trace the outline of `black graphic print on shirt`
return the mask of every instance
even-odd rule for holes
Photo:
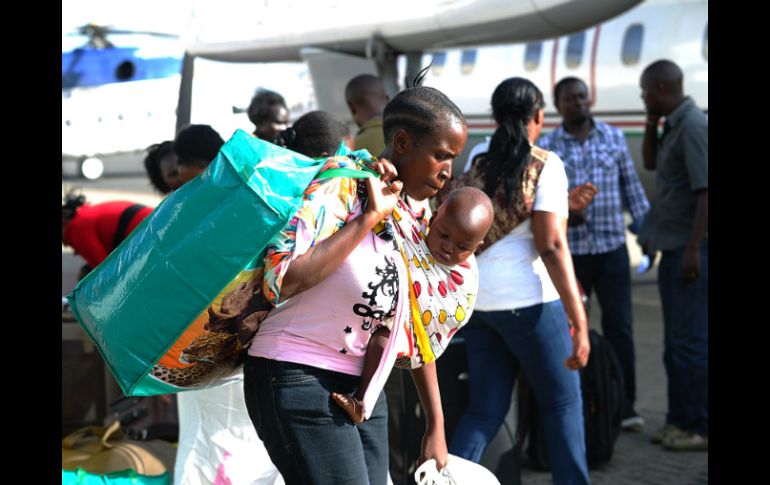
[[[383,320],[393,318],[397,302],[398,290],[398,277],[397,268],[390,257],[384,256],[384,266],[376,266],[375,275],[380,279],[368,283],[369,292],[364,291],[361,296],[366,299],[366,303],[357,303],[353,305],[353,312],[362,318],[362,329],[373,332],[382,325]],[[382,308],[388,308],[387,313]]]

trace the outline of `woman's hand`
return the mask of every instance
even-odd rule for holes
[[[419,466],[426,461],[432,458],[435,459],[437,468],[439,471],[447,465],[448,461],[448,451],[443,428],[438,428],[434,429],[427,429],[423,437],[421,445],[421,454],[417,464]]]
[[[368,167],[375,170],[381,174],[381,179],[385,182],[397,179],[398,173],[395,167],[388,159],[384,158],[380,158],[375,162],[369,164]]]
[[[366,209],[366,213],[371,214],[375,214],[378,221],[388,218],[397,203],[403,186],[402,182],[393,180],[389,182],[373,177],[368,177],[366,181],[369,196]],[[390,173],[386,169],[385,173]]]
[[[435,362],[435,361],[410,370],[415,384],[426,419],[426,430],[422,440],[420,458],[417,466],[432,458],[436,460],[437,468],[440,470],[446,466],[448,459],[448,451],[444,431],[444,420]]]
[[[587,364],[590,352],[590,343],[586,324],[573,327],[574,331],[572,336],[573,344],[573,353],[566,359],[564,363],[567,368],[574,371],[585,367]]]

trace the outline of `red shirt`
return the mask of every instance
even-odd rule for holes
[[[113,240],[123,211],[136,203],[125,201],[113,201],[93,205],[85,204],[78,208],[74,217],[70,222],[64,233],[64,242],[73,248],[74,252],[83,257],[92,268],[98,266],[109,254],[114,249]],[[133,215],[126,230],[126,236],[148,215],[154,210],[150,207],[144,207]]]

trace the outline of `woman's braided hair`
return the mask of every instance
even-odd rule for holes
[[[390,144],[396,131],[402,128],[413,137],[417,143],[423,136],[432,134],[439,127],[446,126],[442,122],[448,119],[455,119],[465,125],[465,121],[461,110],[445,95],[437,89],[420,85],[427,71],[432,66],[428,65],[416,76],[412,86],[405,89],[398,94],[386,105],[383,115],[383,128],[386,144]]]

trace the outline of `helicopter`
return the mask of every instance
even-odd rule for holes
[[[104,171],[103,157],[108,154],[138,151],[169,136],[173,139],[175,99],[178,93],[184,46],[178,36],[164,33],[118,29],[91,23],[80,27],[74,32],[64,33],[62,39],[62,171],[66,162],[76,164],[78,175],[92,180],[100,177]]]

